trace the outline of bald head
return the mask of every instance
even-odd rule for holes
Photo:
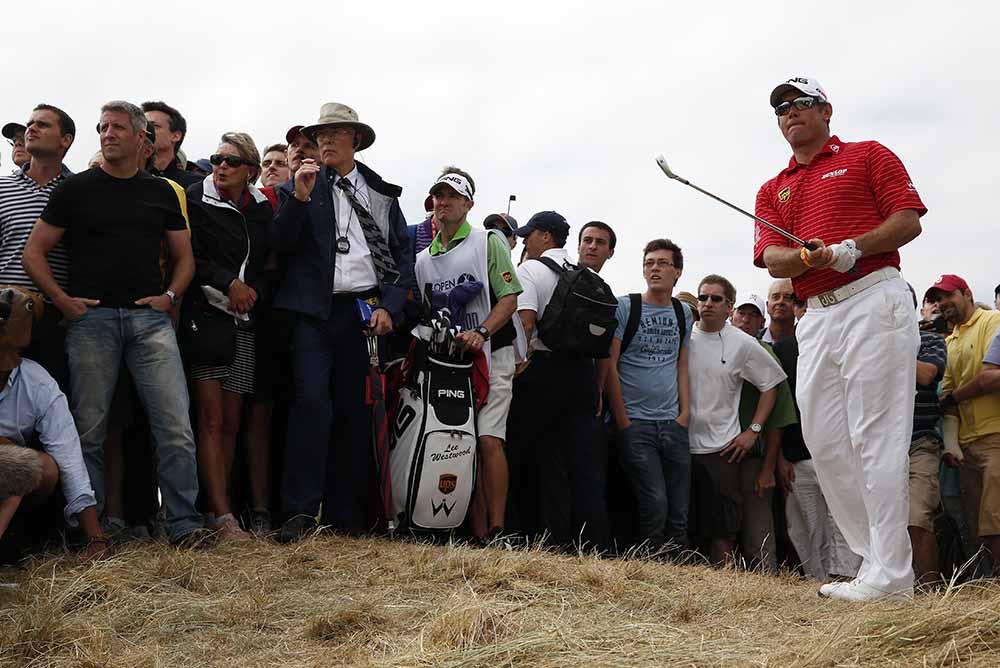
[[[772,320],[779,323],[794,322],[794,312],[792,308],[792,301],[794,296],[794,292],[791,280],[787,278],[781,278],[774,281],[769,288],[767,302],[767,310]]]

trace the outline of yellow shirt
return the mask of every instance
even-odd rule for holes
[[[1000,324],[1000,311],[988,311],[977,308],[967,322],[955,328],[952,334],[946,338],[948,353],[946,368],[941,387],[942,394],[949,393],[971,381],[981,371],[983,358]],[[966,447],[972,442],[987,435],[1000,432],[1000,394],[994,393],[961,402],[958,406],[960,420],[959,441],[961,446]]]

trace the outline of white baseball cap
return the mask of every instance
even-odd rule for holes
[[[734,311],[745,305],[754,305],[763,317],[766,313],[766,308],[764,300],[761,297],[754,293],[746,293],[739,296],[734,306]]]
[[[456,173],[445,173],[439,177],[429,190],[429,192],[432,196],[442,185],[449,187],[460,195],[471,201],[473,200],[474,189],[468,179],[461,175]]]
[[[796,76],[788,79],[775,87],[770,94],[770,104],[772,108],[780,104],[782,96],[790,90],[796,90],[808,96],[819,98],[824,102],[828,102],[829,99],[824,89],[816,79],[808,77]]]

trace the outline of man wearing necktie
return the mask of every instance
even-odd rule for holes
[[[377,304],[368,326],[377,336],[389,333],[401,322],[403,306],[414,285],[413,262],[404,218],[397,199],[402,191],[356,160],[355,153],[372,145],[376,136],[371,127],[359,121],[356,111],[340,103],[323,104],[317,124],[303,128],[301,132],[319,146],[319,163],[306,158],[293,179],[279,189],[280,205],[271,237],[275,248],[286,256],[289,268],[276,296],[274,305],[299,314],[292,340],[292,369],[295,397],[289,418],[282,500],[288,518],[282,528],[280,541],[291,542],[313,531],[322,506],[321,523],[356,534],[372,527],[374,517],[368,500],[370,467],[368,414],[364,406],[364,380],[369,362],[355,299]]]

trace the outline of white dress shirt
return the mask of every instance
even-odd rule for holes
[[[362,292],[379,286],[373,260],[358,217],[343,189],[334,184],[332,192],[336,218],[334,243],[335,261],[333,288],[334,293]],[[352,184],[355,197],[367,210],[371,210],[369,193],[366,181],[356,166],[349,174],[337,180],[346,179]],[[347,254],[336,253],[337,240],[346,235],[351,246]]]

